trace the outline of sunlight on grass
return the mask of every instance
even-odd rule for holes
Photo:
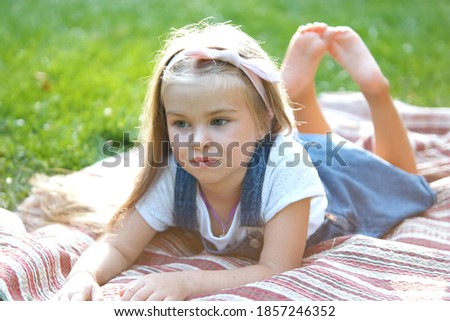
[[[42,172],[50,174],[80,169],[102,158],[102,145],[108,141],[121,141],[124,132],[130,132],[132,139],[136,138],[139,114],[146,87],[146,80],[152,69],[152,59],[166,33],[173,27],[180,27],[207,17],[214,17],[218,21],[231,21],[262,42],[265,49],[281,62],[285,48],[292,34],[300,24],[313,21],[324,21],[332,25],[350,25],[364,38],[391,82],[394,96],[409,103],[426,106],[449,106],[449,69],[447,59],[450,45],[447,40],[450,10],[446,1],[423,2],[418,0],[382,1],[337,0],[269,1],[243,0],[232,6],[227,2],[200,0],[183,1],[151,0],[110,1],[106,0],[66,0],[3,0],[0,5],[0,206],[12,209],[28,194],[28,179],[33,173]],[[356,90],[349,77],[328,57],[320,67],[317,84],[319,91]]]

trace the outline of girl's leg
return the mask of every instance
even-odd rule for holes
[[[316,97],[315,82],[315,75],[321,59],[326,52],[327,48],[327,44],[322,37],[327,29],[327,25],[322,23],[315,23],[301,26],[293,36],[288,47],[281,69],[281,75],[290,99],[294,106],[295,110],[295,117],[298,122],[298,131],[306,133],[314,133],[323,134],[331,131],[330,127],[324,117],[321,111]]]
[[[390,90],[389,83],[382,73],[377,63],[364,43],[357,33],[350,28],[346,27],[328,27],[324,34],[324,38],[328,44],[329,52],[333,57],[350,75],[354,81],[358,84],[368,103],[370,108],[374,128],[375,138],[375,146],[374,153],[394,165],[410,173],[417,173],[416,163],[413,151],[408,139],[407,132],[390,95]]]

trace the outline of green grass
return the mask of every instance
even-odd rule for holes
[[[96,1],[68,0],[2,0],[0,7],[0,206],[12,209],[29,193],[28,179],[33,173],[40,172],[51,174],[80,169],[102,158],[102,144],[110,140],[122,141],[123,132],[129,132],[133,140],[137,135],[138,118],[146,87],[145,81],[151,72],[153,54],[159,48],[161,37],[172,27],[180,27],[207,17],[214,17],[218,21],[233,21],[254,37],[264,42],[264,48],[281,61],[287,42],[299,24],[314,21],[324,21],[331,25],[350,25],[363,37],[391,82],[394,96],[409,103],[426,106],[449,106],[448,84],[450,83],[448,57],[450,46],[448,39],[450,8],[446,0],[381,0],[373,1],[351,0],[309,0],[273,1],[243,0],[238,2],[195,0],[132,0],[122,1],[100,0]],[[320,91],[357,89],[335,63],[327,59],[319,70],[318,81]]]

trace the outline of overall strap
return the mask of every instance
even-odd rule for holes
[[[271,146],[273,142],[269,133],[261,142],[259,142],[250,162],[248,164],[248,168],[243,183],[241,197],[241,226],[250,227],[261,227],[263,224],[261,217],[262,190],[265,173]],[[177,164],[175,181],[174,212],[175,226],[194,231],[198,229],[196,196],[197,192],[197,180],[183,168]]]
[[[197,206],[196,202],[197,186],[197,180],[183,168],[177,164],[175,183],[174,208],[174,217],[176,226],[193,231],[197,230]]]
[[[269,133],[264,138],[258,145],[252,158],[248,165],[248,169],[244,178],[241,196],[240,212],[241,214],[240,220],[241,226],[250,227],[263,227],[263,222],[261,216],[262,195],[262,191],[265,173],[271,146],[272,146],[273,142]]]

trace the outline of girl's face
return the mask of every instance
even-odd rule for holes
[[[255,142],[261,138],[244,98],[240,89],[219,89],[214,85],[202,83],[189,85],[183,84],[172,84],[165,89],[163,98],[167,117],[167,127],[175,158],[179,164],[198,180],[201,185],[235,183],[240,185],[246,172],[246,163],[250,160],[254,150]]]

